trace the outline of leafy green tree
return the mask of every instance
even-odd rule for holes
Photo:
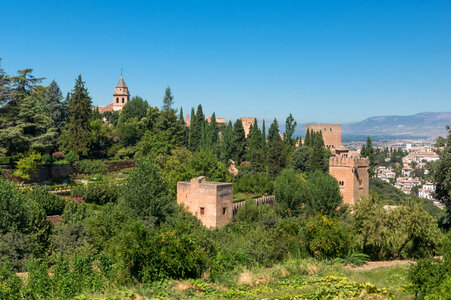
[[[145,131],[144,124],[140,122],[137,118],[134,118],[130,119],[126,122],[118,124],[117,131],[118,136],[121,144],[126,147],[135,145],[142,137]]]
[[[275,118],[274,121],[271,125],[268,132],[268,161],[267,159],[269,173],[274,179],[278,175],[281,170],[285,167],[285,159],[286,161],[283,144],[279,131],[278,124]]]
[[[291,113],[290,113],[286,120],[285,124],[284,141],[285,143],[289,145],[294,146],[295,140],[293,137],[295,130],[297,124]]]
[[[11,231],[24,231],[27,227],[28,219],[28,215],[26,203],[26,199],[16,188],[14,184],[0,177],[0,233],[5,233]]]
[[[435,196],[445,205],[446,209],[446,216],[444,221],[443,219],[443,223],[446,228],[451,228],[451,126],[447,126],[448,133],[448,137],[446,138],[437,139],[437,146],[443,147],[443,150],[439,150],[439,160],[431,163],[429,168],[431,173],[431,176],[436,184]]]
[[[157,156],[156,160],[162,172],[171,184],[171,189],[175,194],[177,186],[177,182],[182,181],[187,181],[195,177],[196,175],[193,168],[191,167],[190,163],[193,157],[192,153],[184,147],[173,149],[169,155],[166,154]]]
[[[102,114],[101,115],[102,118],[105,118],[106,122],[116,127],[118,123],[120,112],[118,111],[107,111]]]
[[[69,120],[66,126],[66,133],[62,135],[62,145],[64,150],[68,152],[73,151],[83,156],[87,156],[89,152],[91,140],[90,116],[92,111],[91,105],[92,103],[85,85],[80,74],[76,80],[75,86],[71,94],[69,110]]]
[[[0,106],[7,103],[10,99],[10,79],[9,75],[5,72],[3,68],[1,68],[1,57],[0,59]]]
[[[135,118],[139,121],[146,116],[149,106],[146,100],[138,96],[134,96],[124,106],[121,111],[118,122],[119,125],[130,121]]]
[[[92,139],[90,145],[91,147],[90,152],[92,157],[98,158],[102,158],[106,157],[109,149],[113,144],[116,136],[113,131],[112,127],[101,120],[99,119],[90,122],[91,134]]]
[[[312,150],[310,147],[300,147],[294,151],[291,157],[290,166],[297,171],[301,172],[306,173],[310,171],[310,165],[309,163]]]
[[[216,121],[215,113],[213,113],[210,119],[210,122],[205,122],[203,128],[201,143],[201,149],[204,150],[209,150],[214,153],[218,158],[220,154],[219,151],[219,130],[218,125]]]
[[[307,209],[310,214],[315,214],[319,213],[323,215],[332,216],[337,213],[337,209],[342,203],[342,198],[337,180],[329,174],[317,170],[310,174],[308,180],[310,193],[311,195],[310,200],[307,204]]]
[[[10,101],[14,106],[18,102],[26,98],[31,95],[33,91],[35,91],[38,85],[45,78],[36,78],[32,73],[34,69],[25,69],[17,71],[17,75],[9,78],[9,81],[11,85],[11,90],[9,91]]]
[[[195,176],[206,176],[206,179],[210,181],[216,181],[223,182],[228,181],[228,172],[225,164],[218,160],[218,158],[211,151],[207,150],[202,150],[193,154],[193,159],[189,162]]]
[[[241,119],[237,119],[235,123],[233,128],[234,138],[235,147],[234,148],[235,152],[233,155],[233,159],[237,162],[235,163],[239,164],[243,161],[246,160],[246,147],[247,143],[244,128]]]
[[[158,167],[150,157],[141,157],[136,162],[136,167],[130,174],[128,178],[128,182],[124,187],[122,197],[120,201],[123,207],[129,210],[132,215],[151,222],[158,225],[164,221],[168,215],[174,211],[175,203],[171,193],[169,184],[162,175]]]
[[[278,214],[284,216],[295,216],[301,214],[305,205],[310,202],[311,195],[309,192],[309,185],[305,177],[297,173],[292,169],[284,169],[276,179],[274,183],[274,194],[276,197],[274,204],[275,209]]]
[[[167,134],[170,138],[172,145],[184,145],[185,126],[177,120],[176,110],[172,108],[174,102],[174,98],[172,94],[171,89],[168,87],[165,92],[165,95],[163,101],[163,106],[155,125],[156,132],[163,132]]]
[[[158,155],[169,155],[174,146],[171,140],[171,137],[168,132],[164,132],[152,133],[151,131],[147,131],[139,142],[136,146],[139,154],[144,156],[148,155],[155,159]]]

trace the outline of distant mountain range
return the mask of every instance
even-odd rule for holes
[[[345,140],[359,140],[368,136],[374,137],[403,138],[421,137],[424,138],[434,138],[447,135],[446,125],[451,125],[451,112],[427,112],[406,116],[381,116],[371,117],[359,122],[345,123],[342,124],[342,135]],[[299,124],[295,134],[305,136],[305,124]]]
[[[426,112],[413,115],[405,116],[383,116],[371,117],[359,122],[348,123],[342,124],[342,135],[369,135],[392,136],[415,136],[434,137],[447,135],[446,125],[451,125],[451,112]]]

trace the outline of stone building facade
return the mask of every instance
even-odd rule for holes
[[[321,132],[322,134],[325,146],[331,150],[332,155],[329,160],[329,173],[338,181],[344,204],[354,205],[361,197],[369,194],[369,175],[368,171],[369,167],[369,160],[366,158],[362,158],[359,153],[350,151],[341,144],[341,124],[306,124],[306,130],[312,130],[315,132]]]
[[[242,122],[246,138],[249,134],[251,125],[254,125],[255,121],[256,123],[256,118],[248,117],[243,117],[239,119],[242,121]]]
[[[306,124],[306,130],[312,130],[315,132],[321,132],[323,137],[324,143],[327,148],[335,148],[341,145],[341,124]]]
[[[211,182],[206,181],[204,176],[192,179],[188,182],[177,182],[177,203],[182,204],[208,228],[222,227],[231,221],[233,214],[233,186],[231,183]]]
[[[98,106],[98,109],[100,113],[102,113],[108,111],[121,111],[125,104],[129,102],[130,98],[130,95],[128,87],[124,80],[122,76],[121,76],[115,88],[113,95],[113,102],[106,106]]]

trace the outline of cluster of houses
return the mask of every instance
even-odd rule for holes
[[[376,170],[377,177],[386,182],[392,184],[406,194],[410,194],[412,192],[412,188],[419,186],[418,191],[418,195],[419,197],[433,201],[435,205],[441,208],[444,206],[434,198],[435,186],[432,182],[424,182],[419,178],[415,176],[415,170],[419,169],[423,170],[424,174],[428,174],[428,170],[425,165],[429,162],[437,161],[440,157],[434,152],[434,148],[431,146],[427,146],[413,147],[407,143],[406,148],[408,155],[402,158],[403,165],[400,173],[398,177],[396,172],[392,167],[378,166]]]

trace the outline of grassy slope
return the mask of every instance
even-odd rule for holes
[[[87,298],[108,299],[213,299],[352,299],[413,299],[413,296],[406,291],[408,265],[378,268],[371,270],[357,270],[341,266],[343,265],[315,261],[310,259],[288,261],[270,268],[260,268],[252,270],[238,270],[223,277],[216,283],[212,283],[206,280],[186,280],[159,282],[150,286],[134,287],[128,290],[107,290],[104,295],[86,295]]]

